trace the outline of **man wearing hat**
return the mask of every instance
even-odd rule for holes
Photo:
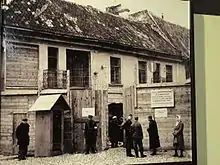
[[[96,123],[93,119],[93,116],[92,115],[88,115],[89,120],[86,122],[85,127],[85,133],[86,149],[86,154],[89,154],[90,150],[91,150],[92,153],[95,153],[96,147],[96,141],[97,131],[97,127]]]
[[[126,139],[125,143],[126,147],[126,155],[129,157],[134,157],[134,156],[131,152],[131,150],[133,146],[133,141],[132,134],[133,136],[132,121],[132,116],[134,115],[130,114],[128,117],[128,119],[124,122],[123,122],[121,126],[123,130],[124,129],[125,129],[125,133]]]
[[[17,127],[16,132],[16,137],[18,141],[17,140],[17,145],[19,145],[19,149],[18,158],[20,160],[25,160],[27,156],[28,147],[29,143],[29,127],[30,127],[28,123],[26,122],[29,121],[25,118],[26,119],[23,119],[21,124]]]
[[[149,145],[151,150],[152,148],[153,152],[152,151],[151,155],[156,155],[157,148],[161,147],[160,146],[160,142],[158,130],[157,124],[155,120],[154,121],[152,116],[148,116],[149,124],[149,128],[147,129],[149,136]]]
[[[111,129],[110,133],[111,132],[110,136],[111,142],[111,147],[113,148],[118,147],[119,136],[120,132],[120,128],[119,123],[117,117],[118,116],[114,116],[113,115],[112,120],[110,123],[110,131]]]

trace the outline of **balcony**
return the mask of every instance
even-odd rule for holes
[[[71,88],[88,88],[90,84],[90,79],[88,69],[78,69],[80,68],[73,70],[43,70],[43,82],[41,85],[43,90],[44,89],[66,89],[70,87]]]
[[[67,71],[65,70],[43,70],[43,89],[66,89],[67,87]]]

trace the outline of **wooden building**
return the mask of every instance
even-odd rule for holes
[[[14,131],[23,117],[28,117],[30,125],[30,142],[29,151],[38,155],[50,155],[52,148],[42,149],[37,148],[39,135],[38,128],[43,126],[40,118],[45,114],[45,123],[49,130],[52,122],[52,107],[47,108],[46,112],[31,111],[31,107],[38,106],[39,99],[43,96],[48,97],[54,97],[62,95],[66,102],[64,107],[59,109],[67,109],[63,115],[62,152],[82,152],[84,148],[84,141],[83,132],[85,120],[82,114],[85,108],[95,108],[95,119],[98,123],[98,147],[100,151],[107,147],[108,135],[108,126],[109,116],[114,115],[126,117],[130,113],[137,115],[145,114],[141,120],[145,130],[147,126],[147,115],[152,113],[153,109],[149,105],[149,91],[153,88],[175,88],[179,96],[174,98],[179,100],[178,105],[167,109],[169,118],[161,120],[161,134],[170,137],[163,140],[163,147],[168,149],[172,146],[169,132],[172,132],[173,115],[177,113],[184,114],[184,119],[190,123],[190,100],[181,101],[181,97],[188,98],[190,94],[190,86],[185,86],[187,71],[186,67],[189,56],[188,46],[184,38],[177,35],[171,36],[165,30],[162,23],[158,23],[156,27],[149,23],[140,22],[128,19],[98,10],[89,6],[83,6],[60,0],[14,0],[9,3],[8,8],[5,12],[3,45],[4,51],[1,57],[3,62],[1,76],[2,85],[1,89],[0,148],[2,153],[16,154]],[[53,144],[52,139],[53,133],[49,132],[44,138],[49,138],[47,146]],[[185,137],[190,137],[190,124],[187,124]],[[187,33],[187,30],[177,25],[172,25]],[[143,146],[148,147],[147,139]],[[157,22],[156,17],[152,15],[152,19]],[[45,100],[47,104],[54,99]],[[190,148],[190,141],[186,143]]]

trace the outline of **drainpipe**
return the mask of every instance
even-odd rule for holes
[[[3,79],[2,75],[3,77],[2,63],[3,65],[3,54],[4,50],[3,45],[3,39],[4,23],[4,10],[5,10],[7,6],[6,5],[6,0],[2,0],[4,1],[0,3],[1,16],[0,21],[0,27],[1,25],[0,30],[1,28],[0,33],[1,38],[0,39],[0,93],[2,90],[3,88],[3,84],[4,86],[2,79]],[[2,98],[1,97],[1,92],[0,94],[0,143],[1,141],[1,102]],[[1,147],[2,147],[0,144],[0,152],[2,152]]]

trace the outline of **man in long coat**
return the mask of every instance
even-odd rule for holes
[[[28,147],[29,143],[29,127],[30,127],[28,123],[27,122],[28,120],[27,119],[23,119],[21,124],[17,127],[16,131],[17,145],[19,145],[19,149],[18,158],[20,160],[25,160],[27,156]]]
[[[123,130],[124,129],[125,130],[125,134],[126,138],[125,142],[126,150],[126,155],[129,157],[134,157],[134,156],[131,152],[131,151],[133,144],[133,139],[132,135],[133,136],[132,121],[132,115],[131,113],[128,117],[128,119],[124,122],[123,122],[121,126]]]
[[[159,146],[160,148],[160,143],[158,131],[157,125],[156,121],[152,119],[152,116],[148,116],[149,124],[149,128],[147,130],[149,134],[149,141],[150,149],[151,149],[154,151],[150,154],[152,155],[156,155],[156,150]]]
[[[181,119],[181,117],[182,116],[178,115],[176,117],[176,125],[175,125],[173,134],[174,138],[173,143],[175,151],[174,157],[177,157],[178,155],[177,149],[178,150],[180,150],[180,156],[178,157],[183,157],[183,152],[185,147],[184,142],[184,134],[183,136],[184,125]]]
[[[93,116],[91,115],[88,116],[89,120],[86,122],[85,127],[85,133],[86,149],[86,154],[89,154],[90,150],[91,150],[92,153],[95,153],[96,149],[96,141],[97,131],[97,127],[96,123],[93,119]]]
[[[132,125],[133,131],[133,140],[134,144],[135,156],[138,157],[139,157],[138,151],[138,147],[141,155],[141,157],[146,157],[146,155],[144,155],[143,150],[143,144],[142,140],[143,138],[143,134],[142,127],[138,120],[138,117],[135,117],[135,121]]]
[[[120,128],[119,123],[116,116],[113,116],[112,120],[111,120],[110,124],[111,136],[110,134],[111,142],[111,147],[113,148],[118,147],[118,144],[120,132]]]

